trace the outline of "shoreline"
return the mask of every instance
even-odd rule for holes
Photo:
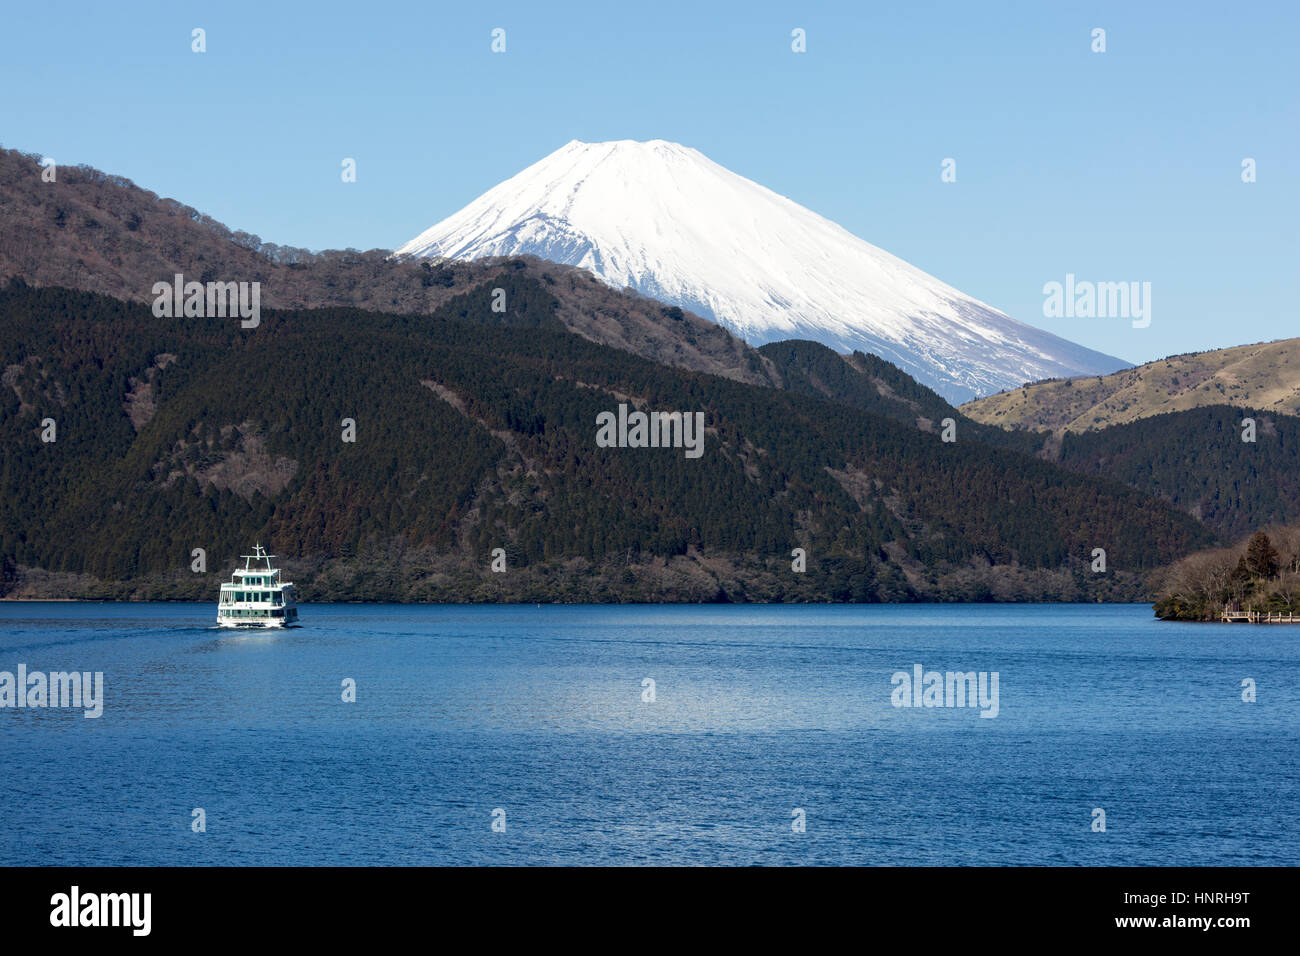
[[[598,602],[474,601],[350,601],[319,600],[297,602],[298,606],[421,607],[561,607],[859,607],[910,607],[987,606],[1006,607],[1029,606],[1054,607],[1088,607],[1153,606],[1151,600],[1116,601],[1032,601],[1028,600],[982,601],[944,601],[928,600],[885,602],[803,601],[620,601]],[[160,605],[215,606],[215,602],[203,600],[161,599],[13,598],[0,598],[0,605],[53,604]],[[1185,621],[1181,623],[1227,623],[1219,621]]]

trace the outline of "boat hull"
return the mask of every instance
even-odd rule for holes
[[[278,629],[292,626],[292,622],[287,623],[283,620],[227,620],[218,618],[217,623],[220,627],[232,629],[265,629],[269,628]]]

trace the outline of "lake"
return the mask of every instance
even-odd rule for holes
[[[214,604],[0,604],[0,672],[103,672],[102,716],[87,719],[84,708],[0,709],[0,863],[60,865],[750,864],[1300,865],[1300,627],[1156,623],[1148,605],[695,606],[460,606],[304,605],[299,629],[261,633],[216,630]],[[967,706],[893,706],[918,666],[941,673],[937,696],[951,702],[946,672],[972,674]],[[196,807],[202,809],[205,832],[193,832]],[[1242,700],[1249,679],[1258,699]]]

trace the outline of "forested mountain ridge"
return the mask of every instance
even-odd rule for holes
[[[760,351],[782,375],[787,390],[821,396],[937,432],[942,421],[950,418],[961,438],[1032,454],[1073,471],[1114,478],[1172,504],[1199,519],[1227,541],[1255,529],[1300,520],[1300,471],[1294,465],[1300,454],[1300,417],[1259,409],[1213,405],[1145,417],[1129,423],[1080,432],[1006,429],[973,421],[929,389],[879,357],[858,353],[845,358],[816,343],[791,341],[763,346]],[[1246,417],[1257,422],[1250,441],[1242,441]]]
[[[501,324],[520,321],[519,314],[493,314],[488,297],[502,273],[546,290],[549,299],[536,320],[664,365],[765,385],[859,409],[937,435],[945,419],[953,419],[959,444],[974,442],[1033,455],[1073,471],[1116,479],[1185,510],[1223,537],[1277,522],[1300,520],[1295,471],[1288,457],[1294,448],[1295,418],[1265,410],[1255,455],[1229,441],[1207,440],[1208,433],[1230,437],[1230,411],[1187,410],[1075,436],[1061,430],[1010,429],[978,422],[890,363],[861,351],[847,357],[814,342],[785,341],[753,349],[711,322],[635,294],[612,290],[584,271],[534,259],[421,262],[396,261],[382,251],[313,253],[279,246],[230,230],[192,209],[87,167],[60,167],[56,183],[43,182],[35,155],[0,150],[0,276],[20,275],[31,284],[107,292],[129,300],[149,302],[153,283],[179,272],[194,280],[260,281],[264,307],[351,306],[406,315],[439,315],[441,319]],[[128,419],[148,414],[155,381],[170,377],[166,352],[132,374]],[[1286,371],[1289,355],[1267,347],[1248,347],[1228,365],[1239,372],[1255,363]],[[268,464],[268,490],[291,480],[286,455]],[[1081,391],[1104,386],[1113,377],[1046,384]],[[1202,382],[1239,399],[1244,393],[1218,375]],[[32,374],[21,355],[7,378]],[[243,460],[237,456],[213,474],[238,471]],[[1170,358],[1170,381],[1186,384]],[[242,488],[258,486],[260,472],[238,484]],[[238,439],[257,448],[265,439],[252,436]]]
[[[425,314],[482,283],[501,269],[501,261],[406,261],[393,258],[387,250],[330,250],[318,253],[271,243],[246,232],[234,231],[189,206],[142,189],[129,180],[85,166],[60,166],[53,182],[42,181],[39,155],[0,148],[0,280],[21,276],[28,284],[79,289],[133,301],[152,301],[152,285],[182,273],[188,281],[259,282],[262,306],[278,308],[347,306],[405,314]],[[640,296],[611,289],[584,270],[530,258],[511,260],[551,287],[559,302],[557,317],[570,330],[598,342],[627,350],[659,362],[762,384],[781,384],[755,350],[713,322]]]
[[[1153,494],[1194,516],[1228,541],[1259,528],[1300,521],[1300,417],[1267,411],[1219,405],[1149,417],[1095,431],[1064,434],[1052,459],[1073,471],[1111,477]]]
[[[483,284],[503,267],[520,268],[549,287],[559,303],[555,315],[566,328],[595,342],[619,348],[663,364],[784,388],[789,374],[800,390],[905,420],[927,417],[935,423],[955,412],[948,402],[885,360],[872,355],[843,356],[816,342],[780,342],[756,350],[714,322],[634,293],[612,289],[584,270],[528,257],[470,262],[397,259],[386,250],[330,250],[318,253],[268,242],[247,232],[233,230],[177,200],[161,198],[126,179],[85,166],[58,166],[54,183],[42,181],[39,155],[0,148],[0,280],[21,276],[29,285],[62,287],[105,294],[130,301],[152,301],[152,285],[180,273],[195,281],[259,281],[262,306],[280,308],[347,306],[404,314],[425,314]],[[972,424],[971,436],[1007,447],[1031,449],[1034,440]]]
[[[970,441],[947,443],[915,426],[838,403],[660,365],[565,330],[551,286],[522,267],[505,267],[480,288],[453,297],[427,317],[332,309],[263,312],[261,326],[249,331],[230,319],[159,319],[145,306],[79,292],[11,283],[0,295],[4,387],[0,389],[0,553],[11,592],[40,580],[75,595],[211,596],[217,575],[256,538],[292,559],[308,598],[448,600],[887,600],[1010,597],[1133,597],[1140,574],[1214,540],[1194,519],[1109,479],[1076,475],[1032,457]],[[619,407],[704,413],[705,453],[694,461],[675,448],[601,448],[594,442],[596,415]],[[1095,547],[1108,550],[1108,574],[1087,572]],[[209,555],[207,575],[188,572],[195,547]],[[491,550],[507,553],[508,573],[489,572]],[[494,289],[504,289],[509,315],[491,313]],[[792,549],[806,549],[808,571],[792,572]],[[41,441],[46,418],[56,422],[56,441]],[[347,418],[355,424],[355,441],[345,441]]]
[[[1032,454],[1045,448],[1044,437],[1035,433],[1011,431],[973,421],[936,392],[917,381],[895,365],[877,356],[858,351],[846,356],[812,341],[790,340],[761,346],[758,350],[779,376],[784,388],[797,393],[822,397],[939,433],[945,419],[951,418],[962,438]]]
[[[59,166],[54,183],[42,181],[39,155],[0,148],[0,278],[22,277],[28,284],[82,289],[132,301],[151,301],[153,284],[180,273],[195,281],[259,281],[262,306],[288,308],[347,306],[405,314],[427,314],[481,286],[503,268],[519,269],[548,287],[558,302],[555,315],[564,327],[584,337],[669,365],[816,395],[932,429],[947,416],[959,421],[962,437],[1031,452],[1043,447],[1043,440],[976,423],[888,361],[862,352],[846,357],[816,342],[777,342],[756,350],[712,322],[636,294],[613,290],[584,270],[531,258],[469,262],[396,260],[384,250],[312,252],[267,242],[246,232],[233,231],[195,209],[140,188],[127,179],[84,166]]]

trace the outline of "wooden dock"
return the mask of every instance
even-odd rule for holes
[[[1300,624],[1300,616],[1290,612],[1265,612],[1224,609],[1221,616],[1221,622],[1240,622],[1265,624],[1269,623]]]

